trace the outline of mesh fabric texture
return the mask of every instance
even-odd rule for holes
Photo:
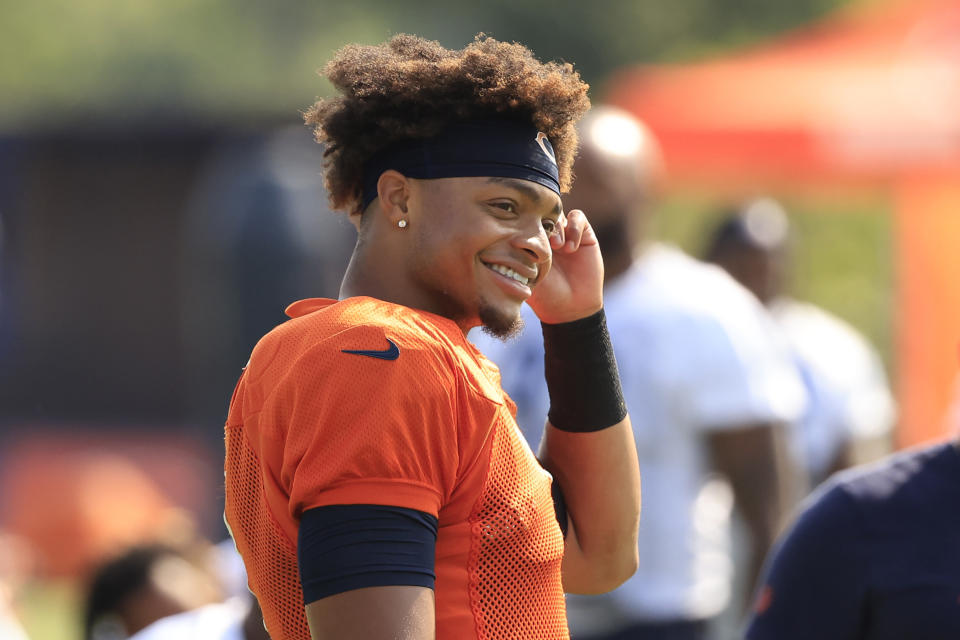
[[[499,387],[499,372],[465,338],[455,323],[444,318],[367,298],[353,298],[343,301],[320,300],[300,301],[287,310],[293,317],[259,342],[234,394],[226,427],[226,519],[247,568],[250,588],[257,596],[272,638],[309,639],[296,560],[297,528],[302,511],[332,504],[380,504],[420,510],[438,516],[435,601],[437,638],[491,640],[568,639],[560,574],[564,542],[554,515],[549,475],[540,467],[515,424],[515,408]],[[387,360],[349,351],[387,351],[388,339],[399,347],[399,357]]]

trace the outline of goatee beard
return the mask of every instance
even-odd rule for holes
[[[503,341],[506,341],[519,335],[524,327],[524,322],[521,314],[509,316],[488,305],[481,305],[478,312],[482,325],[481,329],[485,333]]]

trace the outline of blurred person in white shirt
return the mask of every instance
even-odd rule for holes
[[[782,206],[772,198],[757,198],[742,204],[721,220],[709,239],[705,257],[725,269],[755,295],[768,308],[790,345],[808,392],[808,404],[793,444],[795,454],[807,472],[810,485],[815,486],[838,470],[879,457],[889,451],[896,410],[881,358],[864,336],[846,322],[818,306],[791,298],[786,291],[789,280],[791,246],[792,242],[788,217]]]
[[[163,618],[222,601],[224,593],[219,580],[210,567],[207,558],[195,556],[199,548],[189,544],[144,543],[123,549],[113,556],[105,559],[93,570],[85,590],[83,609],[83,640],[122,640]]]
[[[707,637],[711,621],[733,600],[734,568],[731,552],[730,514],[735,505],[749,530],[749,567],[743,583],[749,589],[791,503],[795,478],[785,451],[783,431],[801,414],[805,400],[802,384],[764,309],[753,296],[724,272],[649,237],[648,226],[661,169],[658,145],[646,127],[624,112],[608,107],[596,107],[580,122],[581,151],[575,165],[576,180],[564,203],[565,209],[581,208],[589,215],[600,242],[605,267],[604,306],[634,430],[641,470],[643,507],[639,537],[639,570],[622,586],[606,596],[568,596],[568,615],[573,639],[697,639]],[[478,345],[501,369],[503,387],[521,408],[517,421],[535,451],[550,401],[543,380],[543,349],[537,318],[525,308],[526,329],[515,342],[501,343],[475,335]]]
[[[271,640],[265,628],[262,613],[256,599],[247,587],[247,574],[241,557],[237,551],[233,539],[228,537],[211,548],[211,569],[220,582],[221,589],[225,597],[223,602],[217,602],[162,618],[132,636],[129,640]]]
[[[270,640],[270,635],[266,632],[258,603],[251,593],[246,596],[235,596],[224,602],[211,604],[196,609],[160,619],[134,635],[128,640]]]

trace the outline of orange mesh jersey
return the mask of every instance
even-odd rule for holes
[[[455,323],[443,317],[361,296],[341,301],[318,299],[297,301],[286,311],[292,318],[260,340],[235,390],[226,425],[226,519],[247,568],[250,587],[261,603],[267,628],[273,638],[310,640],[298,574],[296,549],[299,518],[305,509],[336,504],[374,504],[418,509],[438,517],[435,569],[436,632],[439,639],[514,640],[568,638],[560,572],[564,543],[554,515],[549,474],[540,467],[516,426],[514,406],[501,389],[498,370],[469,343]],[[343,350],[380,351],[384,357],[347,353]]]

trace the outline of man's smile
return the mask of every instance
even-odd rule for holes
[[[528,287],[536,278],[536,275],[529,277],[522,275],[513,269],[504,265],[484,262],[484,265],[496,272],[502,275],[512,279]]]

